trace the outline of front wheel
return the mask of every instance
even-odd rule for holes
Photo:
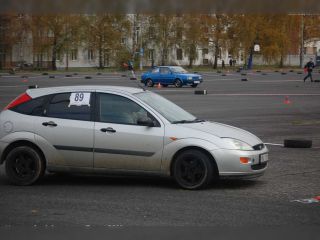
[[[173,170],[173,175],[175,180],[178,184],[182,188],[191,190],[203,188],[207,186],[213,179],[215,174],[213,165],[211,161],[208,156],[201,151],[194,149],[190,149],[192,150],[187,150],[178,155],[174,163]]]
[[[175,87],[180,88],[182,87],[182,83],[180,79],[176,79],[174,83]]]
[[[149,87],[153,87],[154,85],[153,81],[151,80],[153,79],[147,79],[146,82],[146,86]]]
[[[45,168],[44,163],[39,153],[34,149],[28,146],[20,146],[15,148],[10,151],[6,158],[6,174],[9,179],[13,184],[23,186],[30,185],[37,181],[44,173]]]

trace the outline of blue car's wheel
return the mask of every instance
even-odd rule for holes
[[[151,80],[150,78],[146,80],[146,86],[149,87],[153,87],[154,85],[154,81],[153,83],[152,78]]]
[[[183,85],[181,80],[180,79],[176,79],[174,83],[175,87],[179,88],[183,87],[181,86]]]

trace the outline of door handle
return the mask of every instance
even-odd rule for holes
[[[55,122],[51,121],[47,122],[43,122],[42,124],[43,126],[47,126],[56,127],[57,125]]]
[[[107,128],[103,128],[99,130],[102,132],[109,132],[114,133],[117,131],[110,127]]]

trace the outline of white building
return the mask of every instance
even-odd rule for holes
[[[120,40],[123,47],[131,52],[135,52],[135,59],[137,63],[143,66],[161,65],[162,61],[162,55],[165,55],[165,65],[189,65],[189,59],[184,49],[177,43],[172,45],[166,53],[157,45],[154,38],[151,33],[157,31],[147,19],[141,19],[137,20],[137,15],[128,13],[127,17],[132,23],[132,31],[129,33],[124,33]],[[51,66],[51,51],[39,54],[34,53],[33,43],[31,34],[30,33],[24,42],[15,45],[12,49],[12,55],[10,59],[12,66],[17,65],[20,63],[32,64],[33,67],[46,68]],[[57,67],[63,69],[67,66],[71,68],[76,67],[99,67],[99,61],[98,53],[92,49],[88,49],[85,45],[81,45],[70,48],[68,56],[58,54],[56,63]],[[193,65],[212,65],[214,61],[214,48],[208,39],[208,44],[204,46],[196,46],[197,58],[193,60]],[[305,47],[305,58],[304,62],[308,61],[310,57],[320,56],[320,39],[312,39],[306,42]],[[217,63],[221,66],[223,60],[228,67],[230,58],[233,58],[238,66],[242,66],[244,63],[243,54],[239,54],[239,57],[235,58],[229,55],[228,51],[220,49]],[[112,50],[105,49],[103,55],[103,65],[106,67],[116,67],[115,54]],[[284,60],[284,65],[289,66],[299,66],[300,60],[300,55],[288,55]],[[254,54],[254,65],[268,65],[259,54]]]

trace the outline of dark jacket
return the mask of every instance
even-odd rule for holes
[[[311,61],[310,61],[305,65],[305,69],[306,68],[308,72],[312,72],[312,71],[315,66],[313,62]]]

